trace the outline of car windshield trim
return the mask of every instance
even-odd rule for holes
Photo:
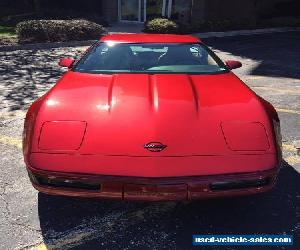
[[[151,66],[149,69],[138,70],[122,69],[115,69],[111,70],[103,69],[88,69],[80,68],[80,66],[98,47],[104,44],[107,44],[107,42],[98,41],[86,52],[82,58],[75,63],[71,69],[74,72],[96,74],[180,74],[203,75],[211,75],[228,73],[230,71],[224,62],[209,48],[205,44],[201,43],[167,43],[169,42],[164,43],[158,42],[160,43],[115,43],[120,46],[125,45],[141,47],[145,45],[162,46],[190,45],[196,45],[204,49],[208,56],[212,58],[216,64],[210,66],[216,66],[220,69],[213,71],[205,71],[203,72],[195,70],[188,70],[177,71],[165,69],[157,69],[153,70]],[[184,67],[188,67],[190,65],[180,65]],[[209,66],[207,65],[196,65],[199,66]]]
[[[169,72],[163,71],[153,71],[149,72],[133,71],[129,71],[127,72],[123,70],[118,72],[115,70],[114,72],[110,71],[82,71],[77,71],[71,70],[71,71],[79,73],[91,74],[106,75],[125,74],[138,74],[155,75],[164,74],[181,75],[185,74],[186,75],[217,75],[229,73],[230,71],[226,69],[227,70],[215,72],[177,72],[167,71]]]

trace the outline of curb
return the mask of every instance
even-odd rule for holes
[[[213,32],[197,33],[192,34],[200,38],[204,38],[223,37],[240,36],[255,35],[273,33],[287,32],[296,31],[300,31],[300,27],[282,27],[280,28],[268,28],[264,29],[246,30],[227,31],[225,32]]]

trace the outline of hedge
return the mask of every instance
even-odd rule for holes
[[[96,23],[85,20],[80,19],[78,20],[34,20],[24,21],[17,24],[16,28],[16,32],[18,37],[19,43],[47,42],[73,41],[88,40],[99,39],[100,36],[107,32],[104,27]]]
[[[175,22],[171,20],[164,18],[156,18],[146,22],[145,23],[144,32],[149,33],[164,33],[162,34],[173,33],[177,34],[181,33],[179,25]]]

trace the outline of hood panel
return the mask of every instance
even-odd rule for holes
[[[40,111],[40,121],[55,121],[59,120],[86,121],[87,125],[85,136],[79,153],[111,155],[152,156],[218,155],[222,155],[230,152],[225,142],[221,127],[222,121],[252,121],[259,122],[268,128],[268,119],[255,94],[232,73],[213,75],[159,74],[154,75],[140,74],[97,75],[68,72],[47,95]],[[168,146],[160,152],[153,152],[146,150],[143,145],[150,142],[159,142]]]

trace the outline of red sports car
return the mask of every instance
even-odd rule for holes
[[[196,37],[179,35],[115,34],[105,36],[88,49],[81,59],[77,60],[66,58],[60,60],[59,65],[70,68],[51,90],[32,104],[27,114],[25,122],[23,144],[24,157],[31,182],[37,190],[49,194],[75,196],[112,198],[128,200],[189,200],[214,197],[253,194],[269,190],[274,186],[281,161],[281,142],[279,118],[272,105],[258,96],[230,70],[240,67],[241,63],[234,61],[223,62],[206,46]]]

